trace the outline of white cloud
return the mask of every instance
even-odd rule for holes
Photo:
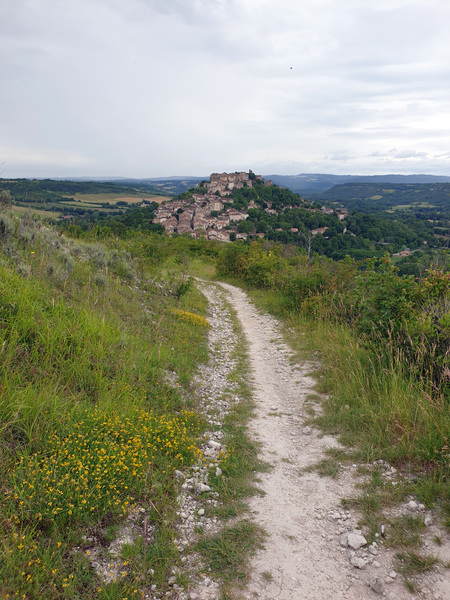
[[[191,173],[205,175],[216,170],[251,168],[294,173],[306,170],[348,171],[401,168],[414,171],[419,165],[428,172],[449,171],[450,118],[448,108],[450,77],[446,59],[449,54],[450,7],[445,1],[367,0],[243,0],[58,0],[2,0],[0,7],[0,69],[3,89],[0,114],[0,162],[7,161],[9,175],[33,175],[32,161],[25,157],[41,154],[40,169],[47,167],[47,175],[105,174],[151,176]],[[397,147],[398,157],[385,150]]]

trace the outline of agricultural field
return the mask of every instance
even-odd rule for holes
[[[143,201],[156,202],[159,204],[167,200],[167,196],[163,196],[142,194],[137,195],[106,193],[94,193],[88,194],[78,193],[67,197],[67,198],[76,202],[95,204],[100,204],[107,203],[114,204],[119,201],[128,203],[129,204],[137,204]]]
[[[61,215],[84,216],[96,213],[115,215],[120,214],[126,209],[140,204],[144,201],[150,204],[154,202],[158,204],[170,197],[154,186],[149,185],[133,187],[109,182],[91,182],[47,180],[29,180],[25,179],[11,180],[0,180],[0,192],[5,191],[9,192],[15,207],[25,209],[31,208],[33,213],[50,218],[56,218]]]
[[[13,212],[17,214],[31,213],[31,214],[46,218],[58,218],[60,213],[56,212],[48,211],[37,209],[36,210],[31,207],[18,206],[14,205],[12,208]]]

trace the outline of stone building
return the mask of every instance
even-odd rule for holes
[[[172,235],[177,229],[178,225],[178,220],[174,216],[167,219],[162,223],[162,224],[164,228],[168,235]]]
[[[230,222],[238,222],[247,219],[249,215],[246,213],[241,212],[235,209],[229,208],[226,213],[228,215]]]
[[[217,197],[215,197],[211,199],[209,203],[210,205],[210,210],[213,211],[219,211],[223,210],[224,206],[223,202]]]
[[[248,187],[252,187],[252,180],[250,180],[248,173],[242,172],[236,173],[224,173],[220,174],[216,173],[211,174],[210,178],[210,182],[206,185],[208,192],[213,194],[217,192],[224,196],[231,195],[232,190],[244,187],[244,182]]]
[[[322,234],[323,235],[328,228],[329,227],[323,227],[319,228],[311,230],[311,234],[314,236],[320,234]]]
[[[215,240],[225,242],[229,242],[230,240],[230,236],[229,232],[225,231],[218,231],[214,229],[208,231],[207,234],[209,240]]]

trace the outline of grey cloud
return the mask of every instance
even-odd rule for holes
[[[408,5],[385,10],[369,7],[363,2],[360,6],[359,10],[355,10],[347,21],[347,26],[340,39],[339,45],[340,55],[354,59],[356,49],[360,59],[376,59],[388,64],[413,61],[427,53],[431,40],[439,34],[441,26],[436,16],[446,17],[447,13],[446,9],[433,13],[428,6],[412,3]]]
[[[428,157],[428,153],[426,152],[420,152],[412,150],[406,150],[404,151],[396,152],[392,154],[393,158],[398,159],[419,158],[424,158]]]
[[[340,151],[342,152],[338,152],[332,153],[332,154],[325,157],[326,160],[328,160],[340,162],[347,162],[351,160],[355,160],[357,157],[348,153],[344,151]]]
[[[404,0],[344,0],[340,2],[307,0],[95,0],[4,0],[0,1],[0,69],[4,91],[0,119],[0,162],[7,159],[9,167],[32,175],[32,167],[62,170],[67,165],[67,174],[106,173],[155,176],[189,171],[194,173],[273,164],[296,173],[299,163],[306,168],[368,168],[370,156],[376,168],[391,163],[413,168],[435,160],[450,164],[450,157],[444,155],[446,144],[450,147],[450,123],[448,118],[449,70],[445,62],[450,50],[447,4],[431,0],[426,7],[421,3]],[[389,155],[384,148],[398,148]]]
[[[373,152],[368,155],[369,157],[386,158],[390,160],[395,159],[423,158],[426,158],[430,156],[428,152],[420,152],[413,150],[406,150],[400,151],[395,148],[384,152],[376,151]]]
[[[163,15],[170,15],[182,20],[188,25],[197,27],[201,26],[205,26],[213,21],[221,18],[228,17],[234,12],[239,12],[239,3],[235,0],[130,0],[142,9],[147,9]],[[117,8],[122,10],[127,16],[129,8],[125,8],[121,0],[114,0]]]

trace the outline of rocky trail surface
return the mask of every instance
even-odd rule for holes
[[[384,547],[382,538],[369,546],[358,526],[358,513],[342,509],[341,499],[355,495],[357,465],[343,467],[339,478],[321,477],[315,471],[305,472],[305,468],[321,461],[327,448],[340,446],[334,437],[320,435],[319,431],[306,424],[305,400],[314,390],[314,379],[308,374],[318,366],[314,363],[296,364],[291,350],[282,339],[279,324],[269,315],[258,312],[243,291],[227,284],[208,284],[204,282],[199,285],[210,302],[211,344],[213,359],[200,375],[199,383],[204,413],[215,425],[205,437],[205,451],[213,456],[222,449],[220,426],[232,403],[240,400],[236,396],[230,400],[216,402],[227,385],[227,373],[233,368],[232,349],[237,337],[233,332],[227,303],[233,307],[247,341],[256,413],[250,424],[250,433],[261,443],[261,459],[272,466],[268,472],[259,475],[263,495],[250,499],[251,518],[265,529],[267,537],[264,547],[253,557],[249,584],[239,597],[243,599],[280,600],[317,600],[386,598],[390,600],[402,600],[413,597],[405,587],[402,578],[393,568],[393,551]],[[184,482],[180,513],[184,521],[179,533],[187,548],[194,523],[199,521],[206,532],[217,530],[218,522],[207,518],[196,499],[196,491],[207,491],[207,473],[196,472]],[[431,541],[435,533],[432,515],[412,500],[397,510],[424,518],[428,526],[424,539],[424,552],[438,555],[444,561],[450,560],[448,536],[440,547]],[[450,584],[447,571],[440,567],[434,572],[421,576],[419,597],[435,600],[450,598]],[[179,596],[196,600],[215,600],[220,597],[217,583],[207,577],[193,582],[190,591]],[[383,464],[387,477],[395,477],[395,470]],[[218,499],[212,494],[207,502],[216,503]],[[185,560],[188,564],[192,559],[187,550]]]

